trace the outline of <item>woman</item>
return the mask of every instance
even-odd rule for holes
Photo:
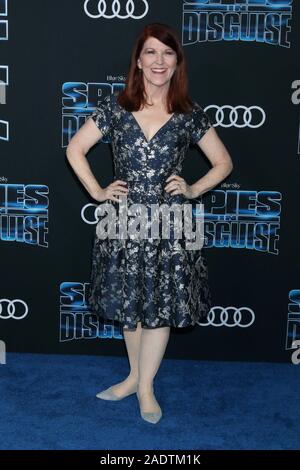
[[[186,62],[180,42],[175,32],[167,25],[155,23],[146,26],[138,37],[132,52],[131,62],[124,90],[118,93],[112,93],[104,98],[86,122],[71,139],[67,149],[67,157],[74,171],[91,196],[98,202],[109,202],[117,211],[121,201],[127,198],[127,204],[139,203],[148,206],[154,203],[162,204],[183,203],[200,196],[213,188],[229,174],[233,167],[230,156],[201,106],[189,98],[187,90]],[[153,383],[167,345],[171,327],[184,327],[192,325],[209,313],[211,300],[207,279],[207,265],[203,250],[186,250],[183,240],[149,238],[141,240],[133,238],[122,240],[95,237],[92,258],[92,273],[88,300],[93,311],[103,318],[121,322],[130,365],[130,373],[126,379],[97,394],[98,398],[106,400],[119,400],[136,392],[142,418],[151,423],[157,423],[163,414],[154,394]],[[85,157],[90,148],[104,136],[109,136],[112,144],[115,173],[114,181],[105,188],[101,187],[95,178]],[[183,161],[190,143],[199,145],[213,166],[201,179],[190,185],[180,176]]]

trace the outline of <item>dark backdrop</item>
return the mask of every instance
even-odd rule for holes
[[[188,63],[190,94],[209,114],[234,163],[234,170],[228,178],[203,197],[208,243],[206,247],[213,304],[208,324],[185,330],[173,329],[167,350],[166,357],[220,360],[290,361],[292,341],[299,338],[299,247],[297,230],[299,173],[299,63],[300,43],[298,27],[300,14],[299,1],[211,1],[185,2],[181,0],[106,1],[106,11],[97,9],[98,0],[29,0],[22,2],[0,0],[0,77],[6,85],[6,100],[0,109],[0,142],[1,164],[0,178],[1,278],[0,307],[0,339],[4,340],[8,351],[124,355],[124,345],[118,325],[98,323],[89,315],[85,297],[91,269],[91,250],[95,229],[94,210],[96,206],[77,179],[65,157],[65,149],[70,139],[102,97],[125,82],[131,50],[137,34],[145,24],[158,21],[171,25],[181,37]],[[88,160],[101,186],[109,184],[113,178],[111,149],[107,143],[101,141],[88,153]],[[184,176],[192,184],[211,167],[199,148],[191,147],[185,163]],[[119,19],[112,9],[112,4],[120,5]],[[130,17],[126,19],[126,4]]]

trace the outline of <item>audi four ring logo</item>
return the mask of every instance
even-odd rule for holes
[[[203,323],[197,322],[201,326],[213,326],[218,327],[222,326],[229,327],[233,327],[238,326],[242,328],[250,327],[254,323],[255,319],[254,313],[251,309],[246,307],[238,308],[231,306],[225,308],[220,306],[214,306],[210,311],[207,317]]]
[[[101,17],[107,19],[117,18],[122,19],[132,18],[133,19],[140,19],[146,16],[148,12],[149,8],[148,2],[145,0],[127,0],[123,1],[115,0],[110,1],[102,0],[85,0],[84,5],[84,10],[87,15],[91,18],[96,19]],[[139,15],[135,14],[136,9],[141,5],[143,8],[143,12]],[[120,14],[121,7],[124,6],[127,14]],[[97,5],[98,13],[94,10],[95,3]],[[110,14],[107,12],[109,11],[113,12]]]
[[[210,105],[204,109],[207,111],[210,109],[216,109],[215,116],[215,126],[219,125],[226,128],[233,126],[238,128],[242,128],[246,127],[255,128],[261,127],[264,123],[266,119],[266,115],[264,110],[258,106],[251,106],[247,108],[246,106],[240,105],[234,107],[229,105],[219,106],[214,105]],[[225,123],[225,116],[224,111],[229,109],[228,123]],[[256,121],[254,114],[258,115],[259,119],[257,123]]]
[[[7,299],[0,299],[0,319],[5,319],[3,320],[10,319],[20,320],[24,318],[25,318],[28,312],[28,307],[26,303],[22,300],[20,299],[11,300]]]

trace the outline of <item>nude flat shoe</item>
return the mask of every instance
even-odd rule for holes
[[[158,423],[162,417],[162,411],[160,407],[160,410],[157,412],[144,412],[140,407],[140,414],[143,420],[144,419],[146,421],[151,423],[154,424]],[[139,394],[137,390],[137,396],[139,400]]]
[[[126,394],[119,397],[112,391],[113,386],[110,387],[96,394],[96,397],[100,399],[113,401],[117,401],[121,400],[126,397],[135,393],[136,393],[137,389],[137,387],[131,391]]]

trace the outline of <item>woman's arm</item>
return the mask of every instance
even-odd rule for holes
[[[231,157],[222,141],[213,127],[212,126],[197,143],[197,144],[207,157],[213,166],[206,174],[193,184],[191,186],[195,198],[214,188],[230,174],[233,168],[233,163]]]
[[[66,156],[75,173],[90,195],[94,198],[102,191],[102,189],[92,172],[86,156],[90,148],[98,142],[102,138],[102,133],[91,118],[89,118],[72,137],[66,149]]]

